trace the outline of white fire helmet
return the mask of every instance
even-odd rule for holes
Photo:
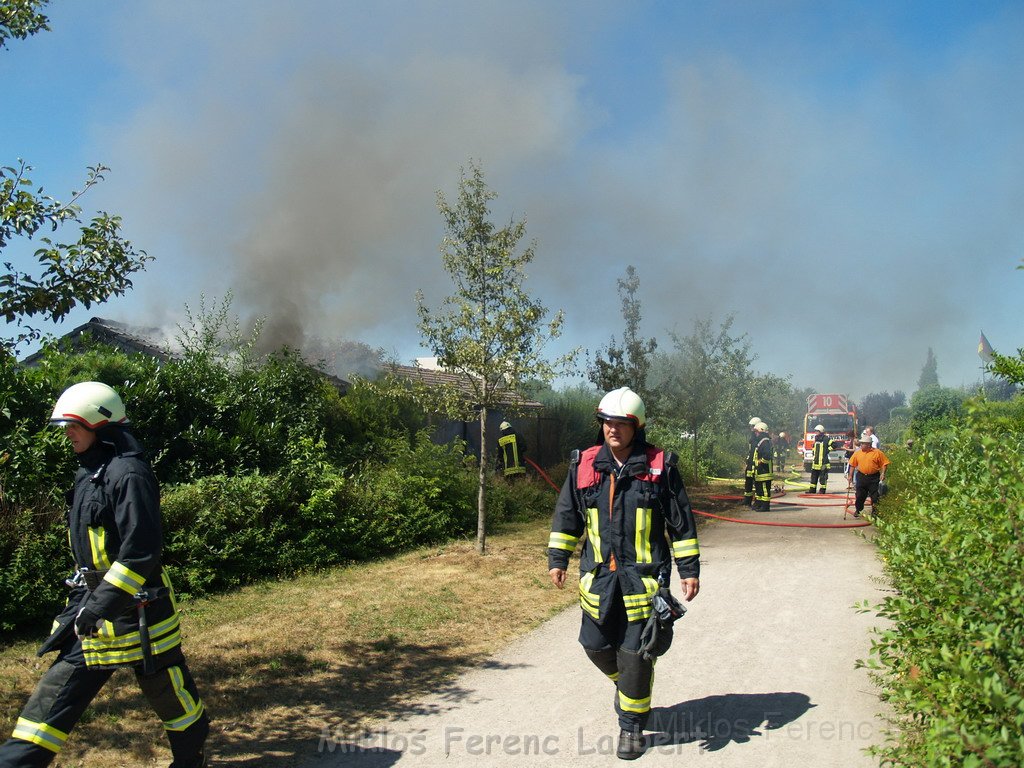
[[[507,430],[512,428],[510,423],[507,421],[502,421],[499,426],[500,430]]]
[[[645,427],[645,406],[643,400],[633,391],[627,387],[622,387],[607,393],[601,400],[597,408],[597,417],[602,420],[611,419],[632,420],[637,429]]]
[[[749,427],[753,427],[761,421],[759,417],[752,417],[748,422]]]
[[[824,426],[820,424],[814,427],[814,430],[818,432],[824,432],[825,430]]]
[[[784,431],[780,431],[779,433],[779,437],[781,438],[785,438],[786,437],[786,433]]]
[[[103,383],[89,381],[73,385],[64,391],[55,404],[50,420],[50,424],[63,425],[70,423],[78,423],[91,430],[95,430],[109,423],[122,424],[128,421],[122,400],[115,390]]]
[[[768,432],[768,427],[764,422],[760,422],[755,425],[755,429],[760,432]]]

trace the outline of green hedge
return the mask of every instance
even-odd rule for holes
[[[404,387],[356,383],[345,398],[295,355],[287,351],[261,359],[238,356],[227,366],[203,347],[161,367],[152,359],[95,345],[76,353],[57,346],[48,349],[38,367],[26,370],[0,357],[0,630],[46,623],[60,606],[72,564],[66,539],[64,492],[71,487],[76,464],[62,431],[45,426],[54,400],[68,384],[87,379],[105,381],[122,392],[133,428],[149,452],[162,487],[166,561],[180,594],[199,595],[351,561],[384,556],[405,548],[472,534],[476,530],[477,471],[466,464],[463,445],[437,446],[417,427],[426,420]],[[551,512],[552,499],[526,482],[513,493],[498,480],[489,513],[489,524]]]
[[[989,766],[995,768],[1017,768],[1024,764],[1024,437],[1019,426],[981,406],[974,406],[967,426],[941,435],[894,465],[894,485],[901,487],[900,496],[885,503],[877,540],[896,593],[883,602],[879,612],[891,625],[874,642],[871,665],[883,670],[884,697],[895,709],[895,727],[887,744],[876,751],[884,764],[898,766]]]
[[[399,439],[386,443],[386,454],[346,475],[326,464],[299,463],[277,474],[218,475],[164,488],[161,504],[166,535],[164,557],[179,594],[194,596],[231,589],[265,579],[280,578],[348,562],[381,557],[407,548],[473,534],[476,524],[476,469],[465,466],[461,445],[438,446],[422,432],[409,444]],[[42,623],[54,615],[66,592],[62,582],[72,569],[62,511],[51,510],[40,513],[23,509],[0,521],[0,548],[8,565],[0,571],[0,627],[6,630]],[[499,479],[493,492],[490,525],[550,513],[553,494],[532,483],[522,483],[514,493]]]
[[[67,543],[67,529],[61,511],[6,508],[0,522],[0,555],[4,564],[0,571],[0,629],[6,631],[41,622],[54,616],[64,603],[68,590],[63,581],[72,571],[72,559]]]

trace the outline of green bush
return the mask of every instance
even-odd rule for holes
[[[286,489],[277,477],[252,474],[236,476],[210,476],[189,484],[171,487],[163,493],[162,508],[165,530],[164,562],[173,573],[176,587],[181,592],[196,595],[233,588],[279,574],[278,545],[286,536],[288,511],[284,501]]]
[[[525,522],[542,518],[551,518],[558,493],[542,478],[530,476],[515,480],[508,480],[496,475],[489,485],[487,494],[488,528],[493,531],[506,524]],[[568,465],[563,463],[548,473],[553,482],[559,483],[564,480],[564,475]]]
[[[72,567],[63,517],[65,491],[71,487],[77,463],[61,431],[46,426],[54,400],[70,383],[96,379],[114,386],[124,397],[133,430],[146,447],[163,490],[164,560],[181,595],[200,595],[361,559],[379,557],[409,547],[471,534],[476,528],[477,471],[466,465],[463,444],[435,445],[419,427],[427,421],[408,387],[357,384],[344,400],[325,378],[291,352],[256,359],[249,348],[225,355],[214,338],[193,334],[183,357],[161,364],[145,355],[131,355],[86,341],[84,350],[73,352],[59,344],[48,346],[36,368],[23,369],[8,358],[0,360],[0,612],[0,628],[34,625],[53,616],[66,592],[62,582]],[[552,501],[546,490],[524,482],[514,489],[495,483],[490,520],[494,525],[550,512]]]
[[[911,398],[911,409],[910,426],[915,436],[922,437],[934,432],[951,429],[959,424],[961,420],[964,397],[959,391],[933,385],[918,390]]]
[[[73,564],[67,545],[67,530],[61,511],[43,508],[37,511],[25,508],[16,509],[6,508],[0,521],[0,562],[5,564],[0,570],[0,629],[7,631],[23,626],[42,622],[52,617],[68,592],[62,580],[71,574]]]
[[[1004,414],[993,415],[984,405],[969,405],[968,425],[943,435],[940,442],[928,439],[895,467],[893,483],[901,493],[885,505],[877,539],[896,593],[884,601],[878,613],[891,623],[873,642],[872,664],[883,670],[884,696],[897,714],[890,742],[877,750],[884,764],[898,766],[987,766],[1009,768],[1024,765],[1024,559],[1024,432],[1002,430]]]
[[[374,461],[368,461],[352,479],[347,499],[349,514],[357,516],[353,523],[359,526],[354,544],[363,556],[377,556],[390,553],[419,543],[426,543],[464,535],[475,529],[477,476],[475,471],[464,466],[463,445],[458,443],[442,446],[432,443],[426,432],[420,432],[411,447],[401,438],[382,442],[384,453]]]

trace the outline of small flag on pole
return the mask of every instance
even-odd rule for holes
[[[977,349],[979,357],[984,361],[988,362],[993,359],[993,349],[982,331]]]

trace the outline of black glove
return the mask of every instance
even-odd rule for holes
[[[97,630],[97,625],[103,618],[87,607],[83,607],[76,616],[75,623],[75,633],[78,638],[90,637],[96,634]]]
[[[652,612],[641,634],[640,645],[640,652],[645,660],[650,660],[664,654],[671,645],[674,633],[673,624],[686,613],[686,608],[674,598],[669,589],[663,587],[654,596],[652,602]]]

